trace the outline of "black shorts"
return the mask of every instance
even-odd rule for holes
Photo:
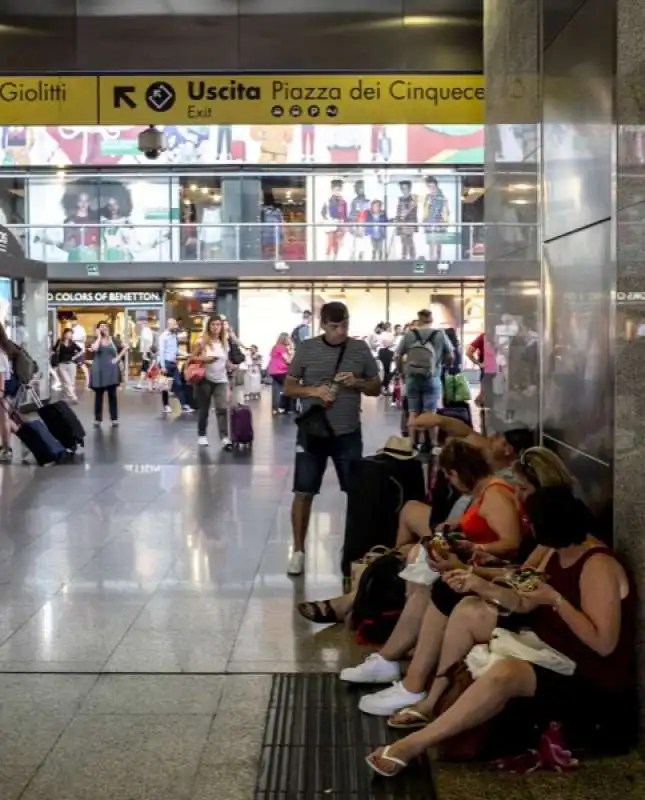
[[[319,493],[327,466],[328,460],[332,460],[336,471],[341,490],[347,491],[350,470],[353,465],[362,458],[362,434],[360,429],[352,433],[339,435],[317,442],[315,448],[308,447],[305,438],[299,433],[297,437],[293,489],[294,493],[312,496]]]
[[[148,358],[142,358],[141,367],[141,371],[142,373],[146,373],[150,370],[151,366],[151,360],[148,356]]]
[[[451,589],[449,585],[441,579],[437,579],[432,585],[431,590],[431,599],[433,604],[442,615],[449,617],[462,599],[468,595],[458,593]]]

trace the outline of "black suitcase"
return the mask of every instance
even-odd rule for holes
[[[66,449],[73,451],[78,447],[83,447],[86,433],[82,424],[73,410],[63,401],[57,401],[41,407],[37,410],[40,417],[50,432]]]
[[[411,500],[426,501],[426,490],[422,465],[418,459],[399,460],[385,455],[376,455],[363,458],[351,472],[347,495],[347,508],[344,543],[342,555],[342,572],[346,577],[350,574],[352,561],[359,559],[374,546],[380,545],[391,547],[395,544],[399,513],[404,504]]]
[[[58,463],[66,457],[67,451],[64,447],[51,433],[42,421],[38,419],[20,424],[15,433],[20,440],[31,453],[40,466]]]

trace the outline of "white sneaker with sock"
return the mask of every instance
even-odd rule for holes
[[[305,563],[305,553],[301,551],[294,551],[288,562],[287,573],[288,575],[295,576],[301,575],[304,571]]]
[[[198,439],[198,446],[203,447],[207,447],[209,443],[208,440],[207,436],[199,436]]]
[[[402,682],[395,682],[392,686],[373,694],[366,695],[362,697],[359,703],[359,708],[362,712],[370,715],[388,717],[404,708],[415,705],[426,698],[426,692],[416,693],[408,691],[405,687]]]
[[[401,679],[399,663],[386,660],[378,653],[373,653],[357,666],[344,669],[340,672],[340,680],[351,683],[360,684],[390,684]]]

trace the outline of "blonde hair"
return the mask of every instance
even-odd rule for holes
[[[203,343],[208,346],[212,346],[214,342],[210,332],[211,325],[214,321],[218,321],[221,323],[221,327],[219,336],[219,340],[226,353],[228,350],[228,338],[225,330],[223,318],[219,315],[211,315],[205,320],[202,336]]]
[[[514,472],[523,477],[536,489],[551,487],[560,487],[573,488],[574,479],[561,459],[552,451],[545,447],[537,446],[525,450],[513,465]]]

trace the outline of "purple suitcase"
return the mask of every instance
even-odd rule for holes
[[[250,408],[245,405],[236,405],[231,412],[231,436],[233,444],[237,446],[246,446],[250,447],[253,443],[254,437],[252,413]]]

